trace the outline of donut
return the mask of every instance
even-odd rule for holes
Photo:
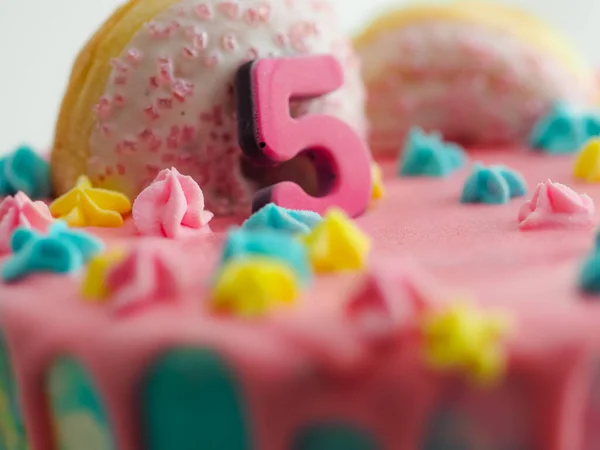
[[[338,59],[344,71],[344,85],[336,92],[314,100],[291,102],[292,115],[321,113],[337,117],[351,125],[361,137],[366,138],[366,123],[364,115],[364,94],[359,63],[350,41],[337,27],[335,12],[328,0],[130,0],[115,12],[84,47],[76,61],[60,112],[51,159],[53,186],[58,195],[71,189],[80,175],[87,175],[95,186],[119,191],[133,198],[150,183],[162,169],[174,166],[181,172],[193,177],[202,187],[208,209],[219,215],[249,212],[253,192],[258,188],[284,179],[298,182],[309,192],[315,189],[309,163],[301,157],[270,170],[251,166],[243,157],[238,144],[234,84],[236,72],[246,62],[259,58],[330,53]]]
[[[448,139],[467,145],[483,146],[524,144],[533,126],[557,102],[564,102],[577,107],[591,107],[597,99],[597,76],[587,63],[556,30],[519,9],[494,3],[465,1],[441,5],[414,5],[392,11],[373,21],[353,42],[362,62],[362,73],[368,94],[367,113],[370,124],[369,140],[374,154],[397,153],[408,131],[415,125],[427,131],[439,131]]]

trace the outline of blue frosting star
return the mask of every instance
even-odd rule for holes
[[[520,197],[525,195],[527,191],[527,186],[523,177],[517,172],[504,166],[497,165],[486,167],[480,164],[476,164],[471,174],[467,179],[464,185],[460,203],[473,203],[502,204],[506,203],[512,198]]]
[[[311,268],[305,247],[299,240],[294,238],[291,234],[285,233],[278,233],[264,230],[252,231],[241,229],[237,229],[229,232],[223,251],[222,258],[222,266],[226,264],[230,260],[252,256],[261,256],[271,258],[278,260],[292,268],[298,275],[300,279],[307,283],[311,278]]]
[[[578,112],[564,103],[556,103],[548,114],[539,121],[534,127],[530,136],[530,144],[533,148],[542,150],[550,154],[558,154],[573,153],[577,151],[591,138],[600,135],[600,115],[596,112]]]
[[[412,128],[406,140],[404,150],[398,162],[398,174],[406,176],[417,176],[444,177],[449,175],[464,166],[468,159],[466,153],[463,148],[457,145],[444,142],[440,134],[436,133],[426,134],[419,128]]]
[[[41,199],[51,197],[52,191],[49,164],[34,151],[30,147],[22,146],[11,154],[4,158],[0,159],[0,196],[4,196],[13,195],[21,191],[33,199]]]
[[[26,228],[18,228],[13,234],[11,240],[11,246],[13,254],[2,267],[1,276],[5,282],[15,281],[34,273],[45,272],[64,274],[78,270],[95,255],[104,249],[103,242],[86,232],[69,229],[63,221],[57,221],[50,229],[47,235],[42,235],[36,231]]]
[[[300,233],[306,233],[310,232],[312,228],[322,220],[321,216],[316,212],[300,210],[294,210],[285,208],[278,206],[273,203],[269,203],[254,214],[244,222],[241,229],[250,230],[270,229],[277,231],[281,231],[295,234]]]

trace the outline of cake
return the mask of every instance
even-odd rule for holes
[[[518,71],[517,87],[539,82],[539,89],[527,96],[516,95],[501,107],[503,117],[521,117],[518,133],[494,134],[492,122],[478,123],[479,114],[497,107],[495,95],[461,91],[472,108],[468,140],[440,122],[423,121],[423,114],[395,114],[397,128],[382,148],[373,138],[389,105],[369,98],[367,108],[373,153],[369,156],[360,67],[343,35],[328,21],[336,17],[326,1],[130,0],[103,26],[78,57],[62,108],[51,158],[22,146],[0,162],[0,450],[591,450],[600,446],[600,336],[599,332],[600,260],[596,205],[600,198],[600,119],[592,108],[596,89],[587,68],[555,33],[518,11],[491,4],[415,7],[389,15],[356,40],[368,93],[374,88],[368,71],[389,82],[390,94],[407,95],[398,73],[370,65],[375,57],[388,62],[396,57],[395,47],[374,51],[377,39],[415,33],[421,46],[458,31],[485,38],[479,43],[505,65],[531,56],[550,72]],[[275,91],[284,99],[292,91],[303,94],[288,112],[280,102],[264,103],[265,92]],[[462,40],[443,40],[445,52],[463,63]],[[266,128],[274,124],[310,124],[283,137]],[[441,100],[430,113],[450,118],[454,111]],[[200,120],[187,135],[187,116]],[[311,142],[308,148],[289,148],[291,143]],[[569,82],[554,83],[560,70]],[[171,108],[161,98],[170,92]]]

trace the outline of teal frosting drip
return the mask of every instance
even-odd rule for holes
[[[311,211],[297,210],[288,209],[278,206],[273,203],[269,203],[254,214],[244,222],[241,229],[250,230],[269,230],[300,234],[309,233],[313,227],[319,223],[322,219],[319,214]]]
[[[27,450],[27,444],[25,430],[20,406],[17,400],[18,396],[11,366],[9,352],[3,336],[0,333],[0,450]]]
[[[311,426],[304,429],[297,435],[290,450],[377,450],[380,448],[373,437],[358,427],[347,424],[333,422],[331,423],[324,423]]]
[[[413,128],[408,135],[406,141],[405,146],[398,163],[398,175],[411,176],[445,177],[464,167],[468,160],[467,155],[463,148],[457,145],[449,143],[443,141],[441,135],[437,133],[427,134],[418,128]]]
[[[170,351],[151,365],[140,386],[140,411],[142,415],[143,449],[150,450],[246,450],[257,449],[251,444],[248,418],[245,413],[242,394],[234,372],[221,358],[210,350],[198,349],[178,349]]]
[[[93,382],[84,368],[77,362],[70,358],[61,358],[54,362],[47,376],[47,391],[55,432],[56,446],[57,450],[80,450],[84,449],[105,450],[116,450],[109,419],[100,396],[96,390]]]
[[[524,178],[517,172],[504,166],[497,165],[486,167],[480,164],[476,164],[471,174],[467,179],[464,185],[461,200],[462,203],[506,204],[512,198],[524,196],[527,191],[527,186]]]
[[[52,195],[52,190],[49,164],[34,151],[30,147],[22,146],[9,155],[0,160],[0,196],[14,195],[20,191],[24,192],[28,196],[33,199],[43,199],[48,198]]]

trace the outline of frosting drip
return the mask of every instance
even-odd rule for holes
[[[523,205],[519,213],[518,219],[522,230],[546,228],[589,228],[595,223],[595,206],[593,201],[587,194],[579,194],[565,185],[549,180],[538,185],[530,201]]]

